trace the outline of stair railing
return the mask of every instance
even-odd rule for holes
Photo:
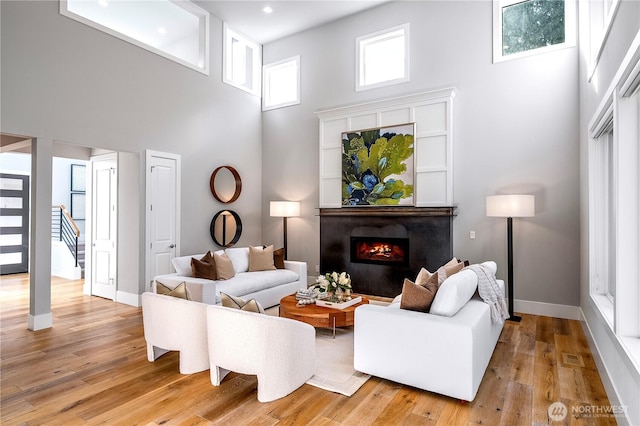
[[[78,244],[80,235],[80,231],[75,222],[64,205],[52,206],[52,237],[57,238],[65,243],[74,257],[75,261],[75,266],[79,267],[79,261]],[[54,228],[54,224],[59,224],[59,225]]]

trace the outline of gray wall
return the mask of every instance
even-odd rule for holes
[[[485,217],[485,196],[504,193],[530,193],[536,195],[536,218],[514,219],[515,299],[579,306],[579,217],[578,50],[573,48],[492,65],[492,4],[486,1],[452,1],[393,2],[342,20],[268,44],[263,48],[264,64],[301,54],[301,104],[263,113],[263,208],[273,199],[302,200],[302,217],[289,220],[289,258],[308,261],[310,276],[319,262],[318,178],[318,121],[313,113],[319,110],[452,86],[458,88],[454,104],[454,197],[458,214],[454,221],[454,255],[474,262],[492,259],[498,261],[499,277],[506,278],[506,219]],[[411,81],[399,85],[356,93],[354,89],[355,37],[406,22],[411,24]],[[264,240],[282,242],[281,227],[277,219],[264,215]],[[470,230],[476,231],[476,240],[469,240]]]
[[[74,145],[133,153],[143,161],[145,148],[179,154],[182,158],[182,253],[198,253],[214,247],[208,229],[212,216],[224,206],[214,200],[209,190],[209,176],[218,165],[230,164],[237,168],[243,180],[243,191],[239,200],[228,207],[237,211],[243,219],[244,231],[240,244],[261,243],[261,124],[259,99],[222,83],[221,71],[222,23],[213,16],[211,20],[211,75],[205,75],[60,15],[58,1],[1,1],[1,48],[2,132],[45,138]]]
[[[589,82],[588,73],[588,42],[584,43],[585,48],[581,49],[580,62],[580,79],[581,91],[580,114],[580,161],[581,177],[580,181],[581,201],[580,205],[581,221],[581,306],[590,336],[597,347],[602,364],[598,364],[601,374],[609,380],[604,381],[612,404],[627,405],[627,420],[632,424],[640,424],[640,375],[637,368],[632,363],[622,347],[620,342],[595,306],[590,296],[589,281],[589,231],[588,224],[589,216],[588,167],[588,125],[602,98],[609,87],[633,39],[640,29],[640,1],[622,1],[616,14],[593,79]],[[589,39],[586,9],[580,12],[581,41]],[[614,395],[618,400],[613,399]]]

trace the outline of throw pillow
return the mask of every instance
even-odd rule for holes
[[[408,279],[404,279],[400,308],[410,310],[421,312],[428,312],[431,306],[438,289],[437,280],[437,273],[434,273],[427,281],[424,285],[416,285]]]
[[[196,278],[203,278],[213,280],[217,280],[216,266],[213,257],[209,251],[200,259],[192,258],[191,261],[192,276]]]
[[[255,299],[251,299],[246,302],[244,299],[221,292],[221,300],[222,306],[245,311],[260,313],[265,313],[261,305]]]
[[[225,251],[232,263],[235,273],[247,272],[249,267],[249,247],[240,247],[238,248],[227,248]]]
[[[450,317],[454,315],[471,299],[477,288],[478,278],[475,272],[470,269],[466,269],[447,278],[438,289],[430,309],[430,313]]]
[[[415,280],[415,284],[418,285],[425,285],[427,282],[434,274],[429,271],[425,268],[423,266],[419,272]]]
[[[233,264],[231,260],[226,253],[219,254],[214,252],[214,261],[216,269],[216,273],[219,280],[224,280],[232,278],[235,276],[235,270]]]
[[[179,284],[173,289],[164,284],[160,282],[156,281],[156,293],[158,294],[170,296],[188,300],[191,300],[189,293],[186,286],[186,281]]]
[[[191,276],[191,258],[193,257],[200,258],[206,254],[196,254],[189,256],[184,256],[173,258],[171,262],[178,276]]]
[[[273,245],[271,245],[265,248],[261,247],[249,247],[249,264],[248,271],[250,272],[257,271],[270,270],[274,270],[277,268],[274,266]]]
[[[273,258],[275,268],[278,269],[285,269],[284,260],[284,248],[281,248],[273,251],[273,255],[274,259]]]
[[[463,269],[464,263],[460,262],[454,256],[449,262],[437,269],[439,284],[440,285],[449,277]]]

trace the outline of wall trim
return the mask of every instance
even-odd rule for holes
[[[116,302],[121,303],[135,307],[141,307],[141,296],[137,294],[121,291],[117,290],[116,293]]]
[[[33,315],[29,314],[28,317],[28,330],[36,331],[44,329],[51,328],[53,324],[53,319],[52,314],[50,311],[49,313],[37,315]]]
[[[514,311],[520,313],[560,318],[581,321],[585,321],[581,308],[577,306],[554,304],[514,299]]]

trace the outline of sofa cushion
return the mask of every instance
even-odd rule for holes
[[[160,282],[156,281],[156,293],[159,294],[189,300],[191,300],[188,290],[184,281],[177,285],[176,287],[172,288]]]
[[[470,269],[465,269],[448,277],[439,287],[431,306],[430,313],[438,315],[449,316],[453,316],[469,301],[476,291],[478,280],[477,274]]]
[[[279,270],[262,271],[242,273],[237,274],[231,279],[223,281],[216,281],[216,290],[217,294],[223,293],[236,296],[242,296],[288,283],[294,282],[299,279],[298,274],[288,269],[277,269]]]
[[[437,272],[428,279],[424,285],[418,285],[407,279],[404,280],[401,299],[400,308],[421,312],[428,312],[438,289],[438,281]]]
[[[204,254],[200,254],[188,256],[184,256],[173,258],[171,261],[172,265],[176,271],[177,275],[187,277],[191,276],[192,271],[191,270],[191,258],[193,257],[197,258],[201,258],[206,254],[202,253]]]
[[[274,266],[273,245],[265,247],[249,247],[249,264],[248,271],[251,272],[267,270],[273,270],[277,268]]]
[[[239,297],[232,296],[225,293],[221,293],[221,298],[222,306],[234,309],[237,309],[245,311],[260,313],[264,314],[264,310],[260,304],[255,299],[251,299],[247,301]]]
[[[204,278],[213,280],[217,280],[216,266],[211,252],[207,252],[201,259],[193,258],[191,260],[191,264],[192,276],[196,278]]]
[[[248,272],[249,266],[249,247],[241,247],[239,248],[226,248],[225,252],[233,264],[233,267],[236,273]]]
[[[214,260],[216,267],[216,273],[219,280],[227,280],[234,277],[236,273],[232,261],[226,253],[219,254],[214,252]]]

